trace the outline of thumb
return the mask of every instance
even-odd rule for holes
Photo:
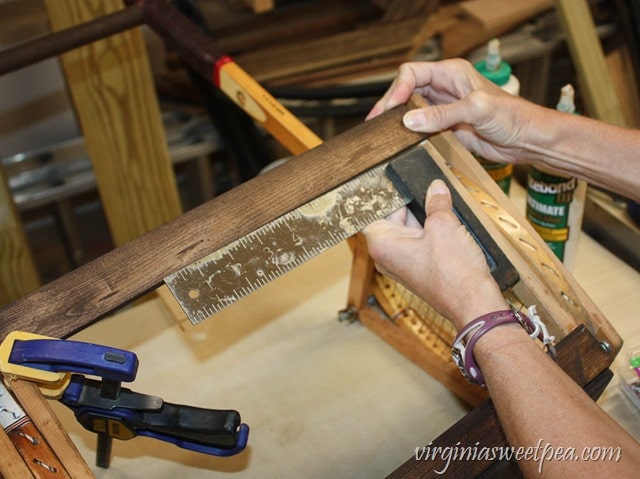
[[[435,179],[430,185],[427,190],[425,202],[425,209],[427,217],[439,211],[447,211],[451,212],[453,207],[451,194],[449,189],[445,183],[439,179]]]

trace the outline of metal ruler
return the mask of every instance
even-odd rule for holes
[[[396,156],[389,162],[378,165],[306,204],[282,216],[221,249],[165,278],[165,282],[193,324],[202,321],[266,284],[360,231],[369,224],[384,217],[403,206],[408,205],[415,217],[421,222],[425,220],[424,201],[428,184],[436,177],[448,182],[443,172],[423,146],[417,145]],[[484,252],[490,270],[502,290],[509,288],[519,280],[517,272],[455,189],[450,185],[455,212]]]
[[[392,182],[384,173],[387,163],[376,166],[308,203],[286,214],[219,250],[165,278],[165,282],[193,324],[197,324],[249,294],[360,231],[366,226],[407,204],[409,200],[395,189]]]

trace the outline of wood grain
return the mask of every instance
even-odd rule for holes
[[[248,18],[232,22],[228,25],[217,27],[211,30],[212,36],[222,51],[233,56],[240,53],[266,49],[278,44],[299,42],[315,38],[320,38],[353,28],[360,24],[377,19],[382,12],[367,0],[352,0],[348,2],[341,0],[324,0],[320,2],[298,2],[281,9],[276,9],[261,15],[253,15]],[[222,14],[216,7],[221,7],[204,1],[201,6],[204,15],[210,25],[215,25],[221,21],[221,16],[230,17],[228,10]]]
[[[36,383],[18,379],[10,382],[10,386],[14,394],[31,419],[33,423],[44,437],[70,477],[75,479],[94,478],[93,473],[79,452],[48,402],[41,393]]]
[[[627,126],[614,85],[604,57],[603,49],[595,29],[595,24],[591,14],[589,3],[585,0],[556,0],[557,9],[567,37],[567,41],[579,78],[581,90],[585,99],[588,115],[608,123],[620,126]]]
[[[236,56],[236,61],[259,82],[267,82],[291,75],[319,71],[326,68],[397,52],[403,52],[413,47],[413,39],[425,22],[423,18],[412,18],[405,20],[375,25],[333,35],[323,39],[310,40],[302,44],[298,42],[261,51]]]
[[[482,45],[492,38],[499,36],[514,29],[528,20],[553,7],[553,0],[521,0],[507,4],[502,0],[473,0],[475,1],[457,2],[441,6],[441,14],[455,15],[456,21],[452,23],[441,34],[443,58],[463,56],[474,48]]]
[[[159,285],[163,278],[316,197],[421,140],[423,136],[405,129],[401,120],[408,107],[402,106],[357,126],[335,137],[279,167],[242,184],[235,188],[134,240],[75,270],[0,310],[0,338],[16,329],[57,337],[66,337]]]
[[[27,479],[33,477],[21,456],[16,449],[13,443],[7,434],[4,429],[0,428],[0,449],[2,452],[2,460],[0,460],[0,477],[7,479]]]
[[[0,306],[5,305],[34,290],[40,286],[40,281],[25,233],[20,218],[14,205],[13,198],[1,168],[0,169]]]
[[[24,462],[35,479],[70,479],[71,477],[68,473],[59,459],[53,451],[50,445],[33,423],[29,421],[19,428],[8,432],[8,436],[12,441],[16,449],[23,458]]]
[[[135,28],[76,49],[61,56],[62,64],[77,115],[97,179],[98,186],[111,234],[116,245],[123,244],[179,215],[181,208],[146,50],[140,28]],[[57,31],[122,9],[124,5],[120,0],[92,1],[63,0],[45,0],[53,30]]]

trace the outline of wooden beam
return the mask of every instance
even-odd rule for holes
[[[98,187],[114,243],[121,245],[181,214],[181,208],[146,50],[140,28],[135,28],[76,49],[61,56],[62,64],[75,109],[95,171]],[[124,8],[122,0],[45,0],[52,28],[56,31],[106,15]]]
[[[621,112],[625,120],[625,125],[631,128],[640,128],[640,99],[637,93],[640,90],[634,67],[634,61],[630,52],[629,45],[622,45],[617,48],[606,55],[606,64],[611,77],[612,83],[620,101]]]
[[[236,61],[259,82],[267,82],[288,76],[307,72],[320,71],[325,68],[348,64],[352,62],[405,51],[412,48],[414,36],[418,33],[427,19],[421,18],[411,18],[395,22],[377,24],[333,35],[326,38],[273,47],[266,51],[261,50],[236,56]]]
[[[408,107],[401,106],[345,132],[273,170],[250,180],[140,237],[71,272],[0,310],[0,338],[17,329],[60,338],[70,335],[159,285],[166,276],[186,266],[346,181],[361,172],[393,156],[404,149],[420,141],[424,137],[403,127],[401,119]]]
[[[1,168],[0,169],[0,306],[5,305],[36,289],[40,286],[40,281],[27,239],[10,190]]]
[[[619,99],[604,57],[603,49],[598,37],[588,2],[584,0],[556,0],[556,6],[566,34],[568,44],[579,79],[580,86],[585,100],[588,115],[601,121],[620,126],[626,126],[626,122],[621,108]]]
[[[253,52],[280,44],[304,42],[313,38],[321,38],[355,28],[359,25],[375,20],[380,17],[381,11],[372,5],[369,0],[354,0],[347,2],[343,0],[324,0],[320,2],[301,2],[257,16],[253,15],[246,19],[233,22],[229,25],[212,29],[211,33],[221,51],[234,56],[241,53]],[[203,12],[210,25],[216,25],[220,20],[220,12],[207,2],[201,5]]]
[[[263,13],[272,10],[274,7],[274,0],[244,0],[245,3],[257,14]]]
[[[441,7],[441,14],[454,15],[457,21],[452,23],[449,28],[445,29],[441,34],[442,52],[444,58],[463,56],[471,50],[484,44],[492,38],[503,34],[519,26],[529,19],[553,7],[552,0],[520,0],[516,2],[511,2],[506,6],[504,0],[471,0],[473,1],[457,2]]]

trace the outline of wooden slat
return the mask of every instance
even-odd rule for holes
[[[40,0],[21,0],[23,1],[0,2],[0,44],[7,45],[17,44],[39,35],[46,31],[48,26],[46,14],[42,10],[42,5]]]
[[[21,221],[14,204],[13,198],[1,168],[0,169],[0,306],[7,304],[32,291],[39,287],[40,283],[38,275]]]
[[[481,46],[492,38],[503,34],[522,24],[529,19],[553,7],[552,0],[522,0],[506,3],[502,0],[471,0],[443,6],[442,11],[455,16],[458,20],[442,33],[442,52],[444,57],[455,57],[462,56],[474,48]]]
[[[473,0],[469,1],[459,2],[461,10],[481,24],[484,29],[489,31],[504,28],[510,29],[516,27],[524,21],[544,11],[552,8],[553,4],[552,0],[521,0],[509,4],[505,4],[504,0]]]
[[[391,71],[395,71],[400,64],[407,60],[407,49],[388,55],[383,55],[354,62],[348,64],[324,68],[320,70],[311,71],[294,74],[274,80],[269,81],[269,86],[273,87],[287,85],[304,85],[308,87],[314,87],[329,86],[355,79],[361,79],[366,75],[387,74]]]
[[[141,31],[136,28],[66,53],[61,57],[65,75],[77,115],[96,174],[98,187],[114,243],[119,246],[179,215],[181,209],[146,51]],[[122,0],[45,0],[53,30],[57,31],[114,12],[124,7]]]
[[[315,71],[381,55],[385,55],[406,50],[413,46],[413,39],[427,19],[420,18],[410,19],[365,27],[356,30],[330,36],[325,39],[314,40],[277,47],[236,56],[236,61],[258,81],[266,82],[291,75]]]
[[[421,16],[426,19],[428,13],[434,9],[440,1],[436,0],[416,0],[409,2],[405,0],[391,0],[385,8],[385,12],[383,18],[384,21],[389,21],[398,20]]]
[[[347,295],[347,301],[348,307],[357,311],[367,306],[368,301],[372,293],[372,288],[375,266],[368,254],[366,239],[362,233],[349,238],[349,242],[353,255],[349,289]]]
[[[359,310],[358,319],[369,329],[415,364],[461,399],[471,406],[475,406],[486,399],[487,394],[485,389],[471,385],[466,381],[453,361],[443,361],[441,356],[421,342],[415,334],[399,327],[387,318],[383,318],[378,310],[369,306],[366,306]]]
[[[33,477],[33,476],[15,447],[13,443],[7,434],[4,429],[0,428],[0,451],[2,451],[2,456],[0,460],[0,477],[7,479],[28,479]]]
[[[272,10],[274,7],[274,0],[243,0],[254,12],[259,14],[268,11]]]
[[[626,126],[619,99],[604,57],[603,49],[597,34],[588,2],[584,0],[556,0],[557,9],[566,33],[568,45],[579,77],[580,90],[585,100],[588,115],[601,121],[620,126]]]
[[[606,64],[611,77],[612,83],[620,101],[621,111],[625,121],[625,125],[631,128],[640,128],[640,99],[637,92],[640,90],[633,62],[628,45],[623,45],[606,55]]]
[[[321,1],[295,3],[258,16],[254,15],[247,19],[233,21],[228,25],[213,28],[211,34],[222,52],[233,55],[264,49],[277,44],[300,42],[315,38],[321,38],[355,28],[359,25],[380,17],[381,11],[366,0],[357,0],[346,2],[342,0],[325,0]],[[220,25],[221,17],[220,6],[207,2],[202,5],[203,14],[211,26]]]
[[[53,450],[71,478],[78,479],[91,478],[95,476],[72,441],[50,405],[41,393],[36,383],[19,379],[10,381],[10,388],[37,428]]]
[[[401,118],[408,108],[404,106],[385,113],[379,117],[354,127],[277,168],[246,182],[137,239],[130,242],[46,285],[37,291],[0,310],[0,338],[15,329],[28,331],[55,337],[66,337],[138,296],[159,285],[163,278],[314,198],[421,140],[424,136],[407,130],[402,124]]]

